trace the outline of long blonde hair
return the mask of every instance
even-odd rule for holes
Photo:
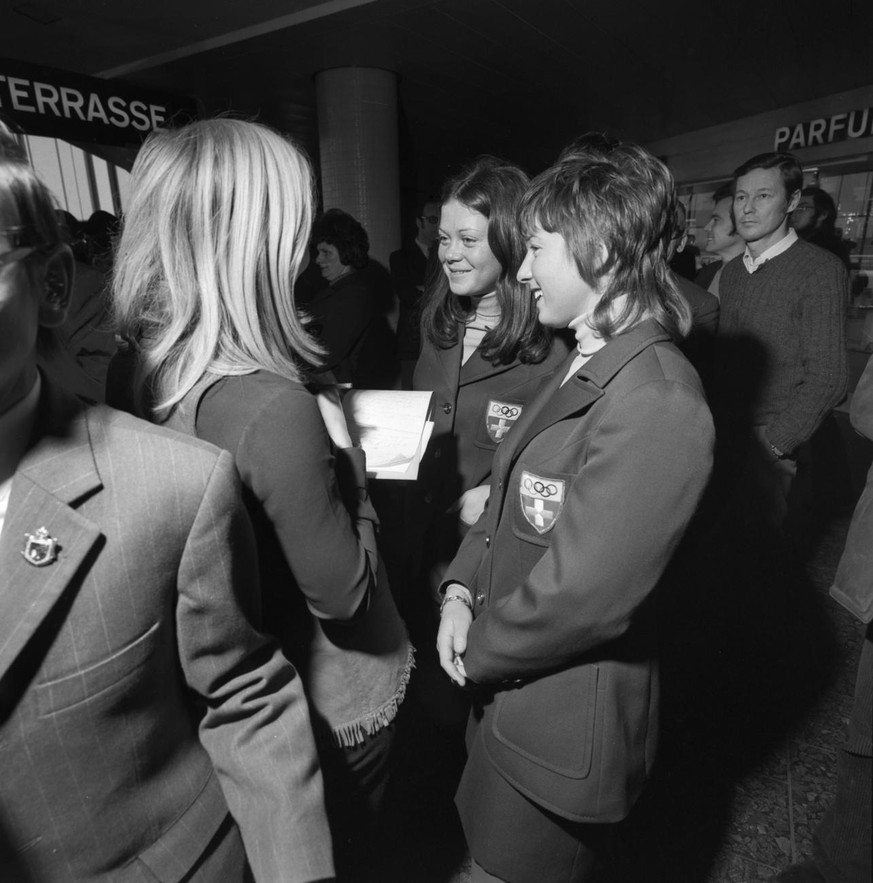
[[[318,364],[322,351],[308,334],[295,310],[293,284],[304,263],[313,215],[313,179],[308,159],[291,141],[261,124],[230,119],[213,119],[154,134],[144,143],[132,170],[131,196],[115,261],[113,300],[119,330],[139,348],[135,385],[138,400],[148,399],[154,416],[165,417],[207,372],[232,376],[263,369],[297,380],[304,366]]]

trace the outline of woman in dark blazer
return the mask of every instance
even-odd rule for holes
[[[434,430],[414,487],[409,492],[405,549],[417,572],[412,578],[419,604],[429,611],[444,569],[457,550],[465,531],[477,520],[488,498],[488,483],[493,455],[521,414],[538,383],[562,361],[570,347],[537,322],[533,302],[514,276],[525,252],[514,216],[529,179],[518,167],[484,156],[446,184],[443,194],[438,245],[440,273],[427,281],[422,321],[422,349],[414,374],[413,389],[433,391]],[[429,644],[437,627],[433,624],[426,636]]]
[[[303,328],[294,305],[293,284],[305,256],[311,221],[312,180],[308,162],[292,143],[262,125],[226,119],[201,122],[152,136],[141,149],[133,169],[131,199],[117,256],[114,296],[122,330],[139,346],[138,388],[150,393],[150,418],[230,450],[241,477],[258,544],[266,629],[275,634],[301,673],[310,704],[325,782],[325,796],[340,873],[356,860],[355,844],[366,845],[386,786],[393,738],[392,722],[402,701],[412,662],[412,650],[387,585],[375,545],[375,515],[367,493],[363,450],[352,446],[337,398],[312,394],[305,384],[305,367],[319,364],[320,349]]]
[[[520,211],[529,249],[517,277],[530,289],[542,324],[574,330],[578,348],[542,386],[494,457],[489,505],[447,570],[438,646],[441,665],[455,682],[473,684],[474,705],[468,732],[469,756],[456,799],[474,862],[473,879],[541,883],[587,880],[611,825],[628,814],[652,765],[657,735],[658,685],[652,593],[700,498],[710,472],[714,432],[697,374],[674,343],[690,328],[690,312],[670,280],[664,258],[675,198],[672,177],[664,165],[641,148],[594,140],[588,149],[583,142],[532,183]]]

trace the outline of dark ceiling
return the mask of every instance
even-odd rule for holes
[[[208,113],[231,111],[256,116],[293,133],[314,152],[317,146],[313,76],[320,69],[348,65],[377,66],[398,72],[401,115],[401,149],[406,171],[427,187],[458,162],[482,152],[501,154],[535,171],[553,160],[563,143],[582,131],[601,128],[643,143],[873,83],[873,2],[869,0],[744,0],[717,4],[694,0],[618,0],[596,3],[585,0],[143,0],[35,0],[28,2],[10,1],[0,6],[0,55],[92,75],[119,77],[138,84],[198,97]]]

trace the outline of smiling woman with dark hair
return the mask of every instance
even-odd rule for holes
[[[413,389],[434,391],[433,435],[421,465],[418,480],[410,491],[406,522],[407,590],[406,602],[421,643],[432,644],[436,626],[435,591],[466,530],[476,521],[486,504],[492,459],[542,378],[550,373],[568,353],[569,345],[536,322],[534,302],[515,276],[525,250],[515,215],[529,179],[519,167],[493,157],[481,157],[446,183],[443,193],[438,242],[439,272],[426,282],[422,323],[422,351],[414,373]]]

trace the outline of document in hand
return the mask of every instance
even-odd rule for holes
[[[351,438],[365,450],[367,462],[367,476],[379,479],[410,480],[417,479],[419,464],[433,429],[433,422],[428,420],[432,393],[428,391],[380,390],[350,390],[342,395],[342,403]]]

